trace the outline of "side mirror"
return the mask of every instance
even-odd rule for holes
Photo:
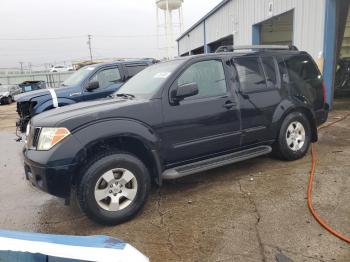
[[[86,90],[90,92],[94,90],[99,88],[99,82],[97,81],[91,81],[93,82],[89,82],[87,88],[86,86]]]
[[[196,83],[189,83],[179,86],[178,87],[178,88],[173,91],[173,93],[172,97],[175,102],[178,102],[188,97],[194,96],[198,94],[199,91]]]

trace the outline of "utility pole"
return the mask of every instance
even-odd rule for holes
[[[23,74],[23,63],[25,62],[19,62],[21,70],[21,74]]]
[[[92,35],[89,34],[88,37],[88,42],[87,43],[89,47],[90,57],[90,58],[91,63],[93,59],[92,58],[92,52],[91,43]]]

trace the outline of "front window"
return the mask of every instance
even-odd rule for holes
[[[90,79],[90,82],[97,81],[99,84],[99,88],[103,89],[108,87],[117,83],[121,80],[121,76],[119,71],[118,68],[107,68],[109,69],[105,69],[98,72]]]
[[[74,73],[63,82],[63,85],[66,86],[71,86],[80,84],[91,72],[91,71],[95,70],[95,67],[91,66],[86,66],[88,67],[84,67]]]
[[[184,99],[186,100],[190,100],[202,98],[213,97],[225,95],[227,91],[226,82],[223,66],[222,62],[218,60],[210,60],[208,61],[198,62],[190,66],[180,77],[177,82],[179,86],[192,83],[196,83],[198,87],[198,94]]]
[[[175,71],[178,66],[184,62],[183,60],[175,60],[161,63],[150,66],[145,69],[132,78],[121,87],[117,93],[118,94],[129,94],[146,98],[152,97],[159,89],[165,82],[168,78]]]

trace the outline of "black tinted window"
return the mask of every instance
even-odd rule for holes
[[[248,58],[239,58],[235,59],[235,64],[237,71],[242,91],[247,92],[256,91],[264,89],[266,89],[266,85],[264,73],[259,58],[250,57]]]
[[[140,64],[136,65],[126,65],[130,78],[131,77],[135,75],[147,67],[147,65],[145,64]]]
[[[273,57],[262,57],[262,60],[266,77],[266,81],[267,85],[268,88],[272,88],[277,87],[277,74],[275,61]]]
[[[187,98],[192,99],[209,97],[218,96],[226,94],[227,90],[224,72],[223,66],[221,61],[215,60],[210,60],[196,63],[192,65],[182,74],[178,80],[178,86],[191,83],[197,83],[199,92],[198,95]]]
[[[306,81],[318,79],[320,75],[315,65],[309,56],[305,55],[300,55],[296,56],[286,57],[285,60],[287,66],[290,79],[293,82],[299,81],[301,80]]]
[[[276,57],[276,59],[282,82],[287,83],[289,82],[289,79],[287,70],[283,57]]]

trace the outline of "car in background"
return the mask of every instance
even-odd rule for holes
[[[339,59],[336,72],[335,79],[335,83],[334,87],[335,91],[335,97],[350,96],[350,57],[346,58]]]
[[[45,81],[26,81],[18,85],[21,87],[23,93],[32,91],[42,89],[46,89],[47,87],[47,85]]]
[[[1,85],[0,88],[0,102],[2,105],[5,104],[11,104],[14,100],[14,96],[19,94],[23,91],[22,90],[18,85]]]
[[[56,72],[64,72],[73,71],[73,67],[71,66],[60,65],[56,65],[56,66],[51,67],[49,71],[53,73]]]
[[[48,110],[85,101],[106,98],[115,92],[127,81],[132,77],[150,65],[154,63],[154,61],[149,59],[143,59],[139,60],[119,61],[109,63],[104,63],[86,66],[75,72],[66,80],[65,80],[60,88],[40,90],[21,95],[16,97],[17,107],[17,111],[19,115],[19,119],[17,122],[17,127],[23,132],[25,132],[28,121],[35,115]]]

